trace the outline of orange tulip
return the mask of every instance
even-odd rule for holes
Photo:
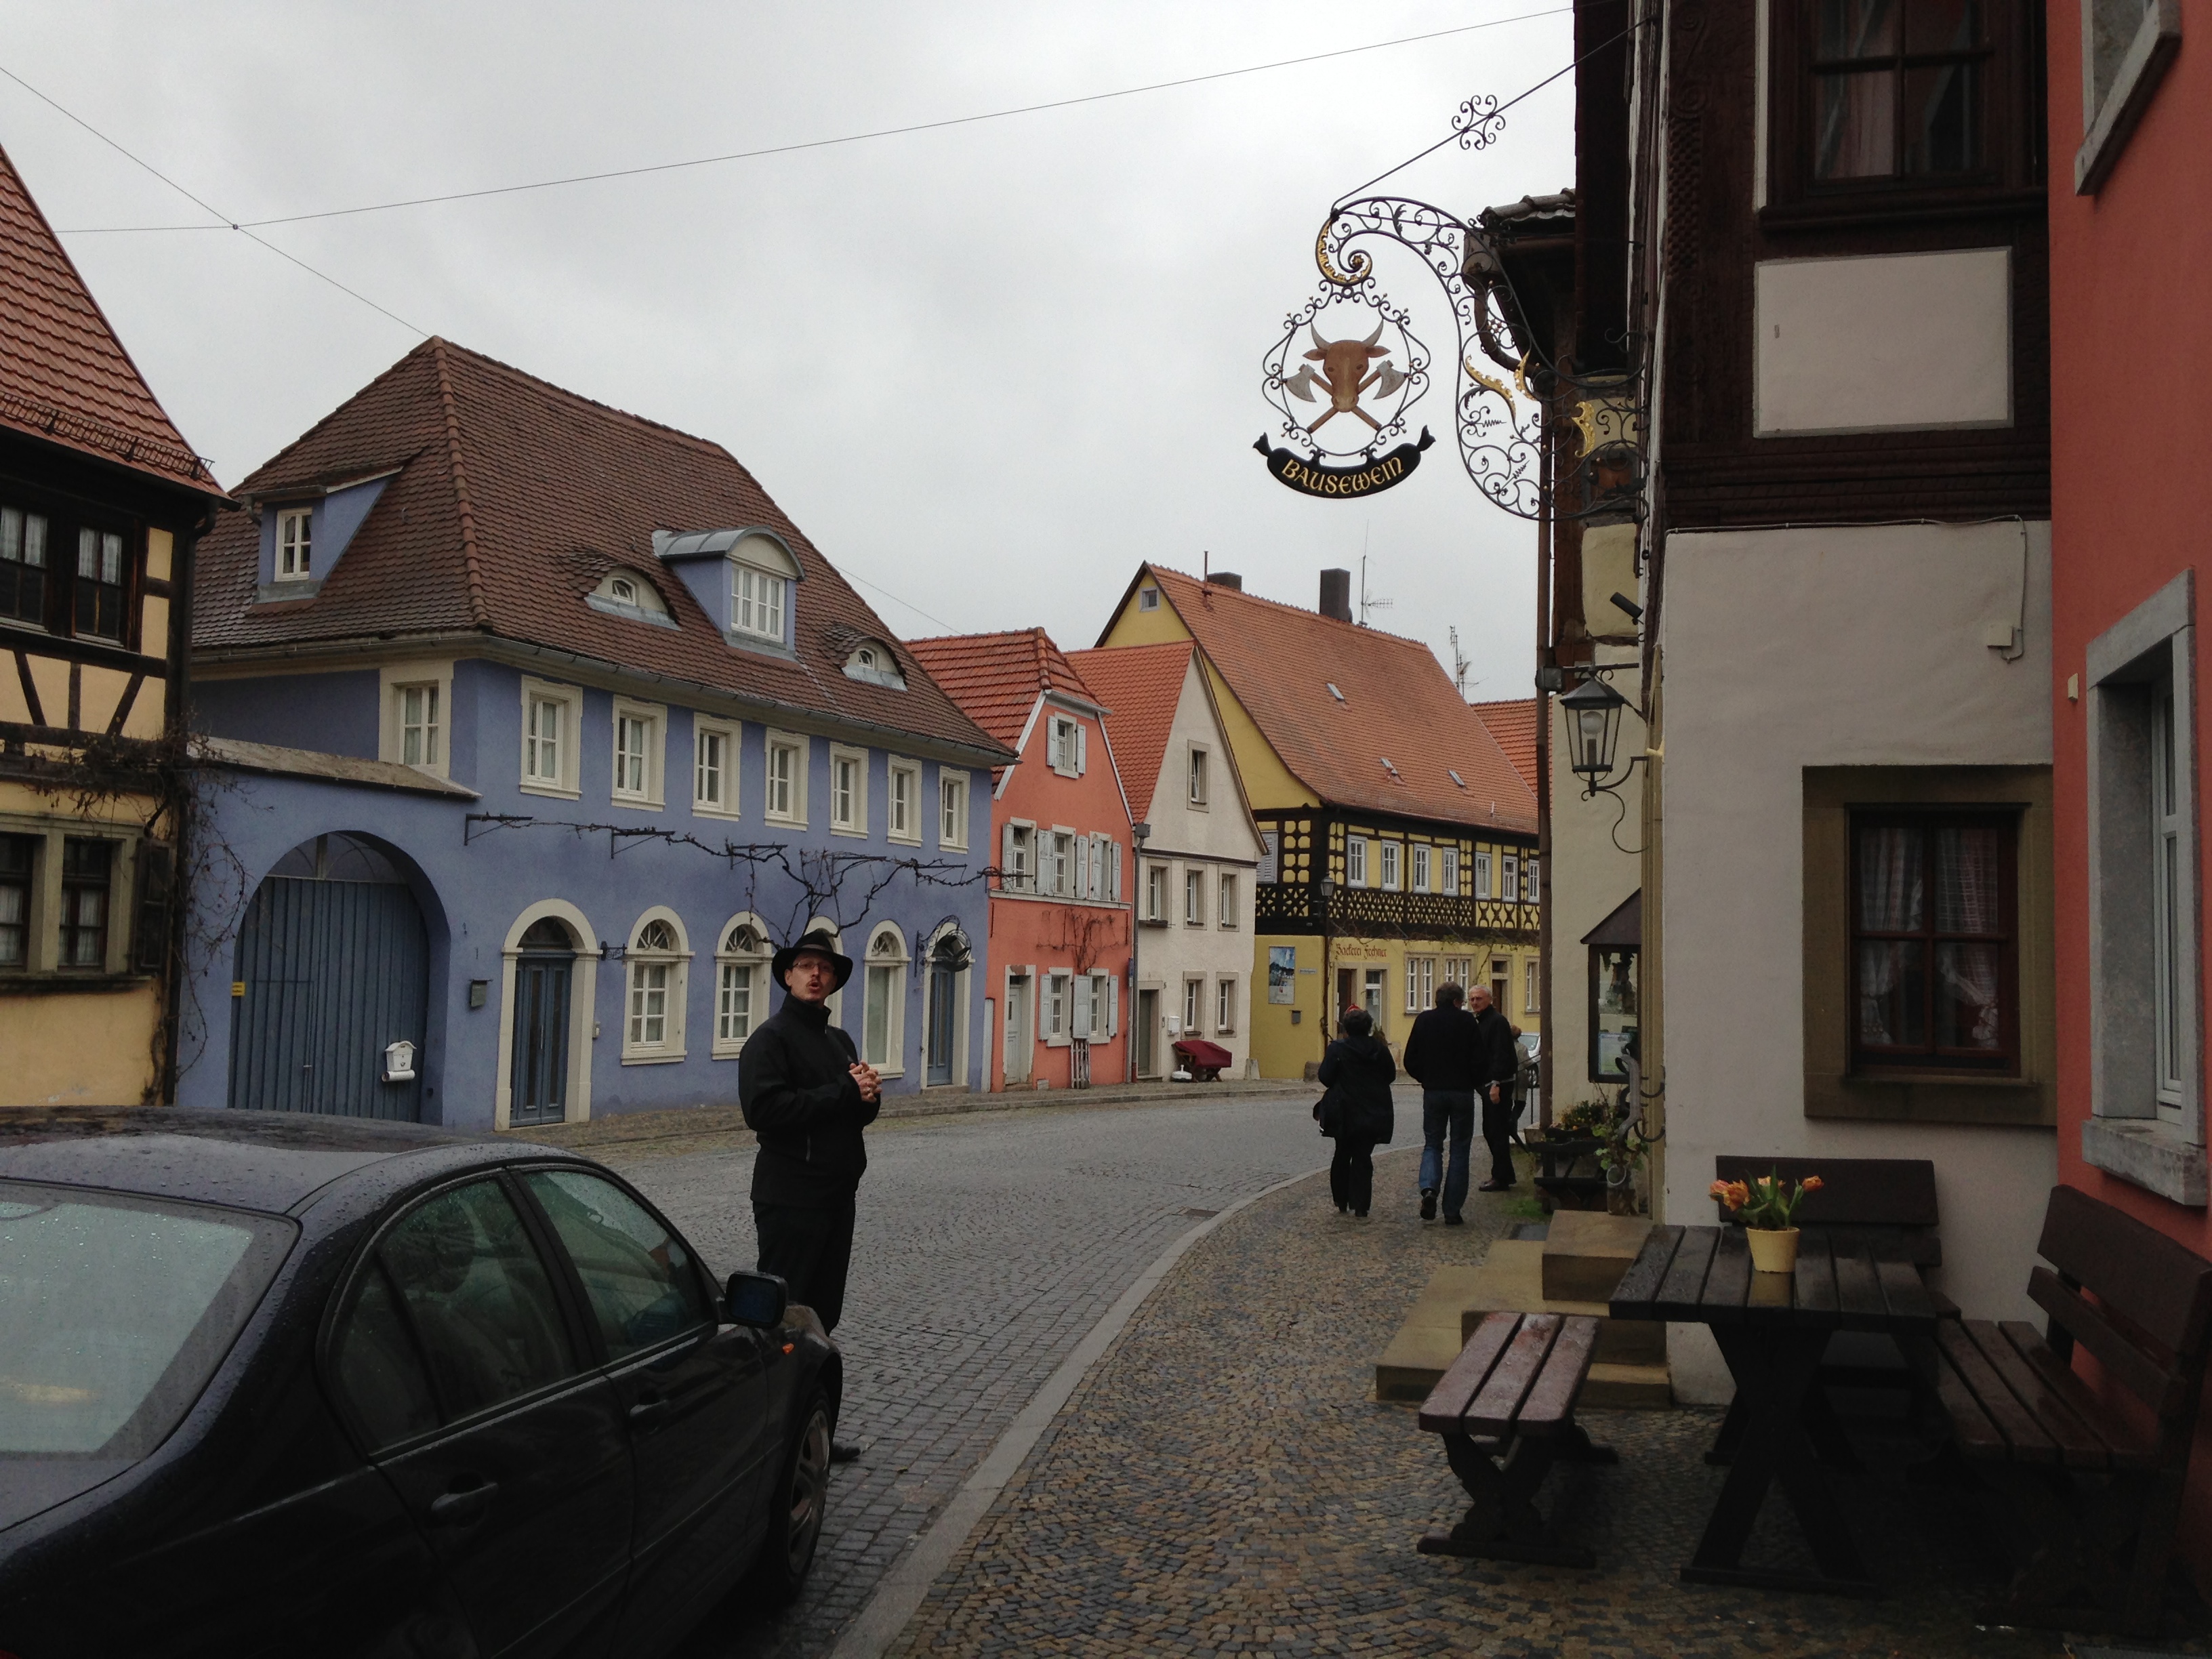
[[[1825,1182],[1818,1175],[1806,1177],[1800,1183],[1801,1190],[1804,1192],[1814,1192],[1822,1189]]]

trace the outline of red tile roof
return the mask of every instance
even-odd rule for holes
[[[1130,586],[1154,580],[1286,768],[1326,803],[1459,824],[1534,831],[1537,814],[1534,793],[1425,645],[1146,564]]]
[[[1536,700],[1531,698],[1479,702],[1470,705],[1504,750],[1532,792],[1537,791],[1539,782],[1536,766]]]
[[[1036,628],[1000,633],[941,636],[908,641],[908,647],[932,677],[982,730],[1011,750],[1018,747],[1026,720],[1041,690],[1057,690],[1089,704],[1099,702],[1045,630]]]
[[[1110,713],[1105,721],[1133,812],[1149,811],[1194,647],[1189,641],[1151,645],[1091,649],[1069,653],[1066,659]]]
[[[192,644],[202,654],[376,638],[485,636],[549,647],[764,703],[989,751],[997,750],[734,458],[720,446],[587,399],[435,337],[413,350],[242,483],[239,495],[257,501],[397,470],[314,599],[258,605],[259,527],[252,512],[225,512],[199,553]],[[754,527],[774,531],[789,545],[803,572],[794,596],[796,660],[732,647],[683,581],[654,556],[653,532]],[[678,626],[661,629],[587,608],[583,599],[617,565],[635,572],[656,589]],[[906,690],[852,680],[842,672],[853,647],[865,637],[884,641],[901,661]]]
[[[205,494],[220,495],[220,487],[170,421],[121,343],[5,152],[0,149],[0,424]]]

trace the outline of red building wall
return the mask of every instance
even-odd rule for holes
[[[1045,1040],[1043,1011],[1049,976],[1054,972],[1106,974],[1115,981],[1114,1036],[1090,1044],[1090,1077],[1094,1085],[1121,1083],[1127,1078],[1133,877],[1131,820],[1100,720],[1094,715],[1049,700],[1032,722],[1018,764],[1008,774],[993,804],[994,859],[1003,863],[1006,826],[1018,822],[1034,826],[1041,836],[1060,831],[1110,839],[1117,872],[1104,890],[1119,895],[1119,901],[1075,903],[994,890],[990,901],[989,974],[994,1005],[988,1087],[1006,1088],[1007,970],[1029,968],[1029,1082],[1042,1081],[1057,1090],[1070,1086],[1073,1045]],[[1074,720],[1083,729],[1084,775],[1073,778],[1052,769],[1048,754],[1050,720]],[[1066,1012],[1072,1018],[1074,1004],[1072,987]]]
[[[2212,556],[2212,513],[2206,508],[2204,434],[2212,422],[2212,0],[2182,0],[2183,46],[2099,194],[2075,194],[2073,161],[2082,132],[2081,0],[2051,0],[2048,8],[2053,491],[2054,710],[2059,1047],[2059,1178],[2133,1215],[2212,1258],[2212,1215],[2173,1203],[2083,1161],[2080,1126],[2090,1111],[2088,876],[2085,702],[2068,697],[2069,677],[2083,675],[2086,646],[2186,568],[2197,569],[2200,605]],[[2201,1421],[2185,1518],[2185,1551],[2201,1587],[2212,1588],[2212,1429]],[[2196,723],[2199,779],[2210,775],[2212,715],[2200,689]],[[2200,837],[2200,893],[2212,869],[2212,836]]]

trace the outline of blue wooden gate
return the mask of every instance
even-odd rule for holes
[[[414,896],[390,863],[362,842],[331,835],[290,855],[269,876],[257,890],[240,928],[228,1097],[232,1108],[405,1120],[419,1119],[428,979],[427,933]],[[386,1049],[400,1039],[416,1045],[415,1079],[386,1083]]]

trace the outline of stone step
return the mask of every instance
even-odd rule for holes
[[[1548,1299],[1589,1303],[1607,1301],[1651,1233],[1652,1224],[1649,1218],[1564,1210],[1554,1212],[1542,1246],[1541,1294]]]
[[[1541,1245],[1511,1239],[1494,1243],[1484,1265],[1476,1270],[1467,1288],[1472,1298],[1462,1312],[1461,1332],[1463,1342],[1489,1312],[1503,1310],[1589,1315],[1601,1320],[1593,1363],[1666,1366],[1665,1327],[1661,1322],[1613,1320],[1604,1301],[1578,1301],[1542,1295],[1543,1269],[1547,1261]]]
[[[1665,1364],[1628,1364],[1593,1362],[1577,1401],[1578,1407],[1597,1409],[1665,1410],[1673,1407],[1670,1370]]]

